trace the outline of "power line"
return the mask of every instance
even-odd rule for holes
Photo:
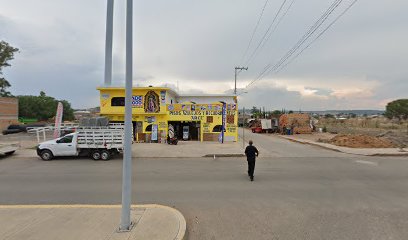
[[[248,87],[254,83],[255,82],[261,79],[272,71],[274,71],[284,64],[309,38],[316,32],[342,2],[344,0],[335,0],[330,6],[323,14],[309,29],[295,45],[294,47],[293,47],[274,65],[271,63],[264,67],[264,68],[258,76],[250,82],[247,86]]]
[[[258,28],[264,13],[266,7],[269,1],[270,0],[266,0],[261,12],[261,13],[259,17],[256,25],[253,31],[249,42],[246,50],[241,60],[241,63],[245,58],[246,57],[251,45],[255,34]]]
[[[290,4],[289,5],[289,6],[284,13],[280,18],[274,28],[269,34],[267,37],[266,41],[264,41],[263,45],[262,43],[261,50],[264,46],[268,41],[274,32],[275,32],[282,21],[288,13],[289,11],[292,7],[295,1],[296,0],[292,0]]]
[[[288,0],[283,0],[283,1],[279,9],[275,15],[273,20],[271,24],[269,26],[267,30],[260,41],[259,42],[257,46],[250,56],[248,60],[246,61],[245,65],[247,65],[248,67],[249,64],[257,53],[260,48],[261,45],[265,40],[273,25],[275,24],[276,20],[281,12],[283,8],[287,1]]]
[[[344,0],[335,0],[331,6],[329,8],[322,16],[319,20],[315,22],[315,23],[303,37],[295,46],[295,47],[290,50],[273,68],[268,70],[269,71],[265,74],[269,74],[272,71],[276,70],[278,68],[283,64],[308,40],[322,25],[335,10],[342,2]]]
[[[312,36],[312,35],[324,22],[334,10],[342,1],[343,0],[335,0],[331,5],[324,13],[309,29],[303,36],[295,45],[295,46],[286,53],[280,60],[280,61],[273,66],[272,70],[270,70],[272,66],[272,63],[268,64],[264,69],[253,82],[257,81],[259,79],[264,78],[262,77],[278,67],[283,63],[299,49],[305,41]]]
[[[289,5],[286,9],[282,16],[280,17],[277,23],[273,29],[273,30],[269,32],[268,36],[266,38],[261,44],[258,51],[255,53],[253,59],[249,59],[247,65],[250,65],[252,60],[255,58],[256,58],[260,51],[261,50],[263,49],[273,34],[277,29],[282,21],[288,13],[289,11],[292,7],[295,1],[296,0],[292,0]]]
[[[346,13],[356,4],[358,0],[354,0],[337,18],[333,21],[315,38],[306,46],[288,62],[275,72],[278,73],[282,71],[284,69],[291,63],[296,59],[306,50],[313,44],[328,30]]]

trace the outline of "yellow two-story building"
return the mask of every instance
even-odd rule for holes
[[[211,95],[207,94],[199,95],[181,95],[169,88],[165,87],[134,87],[132,95],[132,117],[134,136],[135,140],[141,142],[165,142],[169,133],[169,129],[174,129],[175,135],[179,140],[208,141],[217,141],[221,140],[222,127],[224,124],[224,141],[238,141],[238,112],[237,99],[235,95]],[[121,87],[99,87],[100,95],[100,114],[109,118],[111,122],[124,122],[125,104],[125,88]]]

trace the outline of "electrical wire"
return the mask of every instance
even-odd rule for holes
[[[275,70],[281,66],[283,64],[308,40],[323,24],[328,18],[342,2],[344,0],[335,0],[329,9],[322,16],[319,20],[315,22],[315,23],[303,37],[297,44],[297,45],[288,52],[273,68],[268,70],[265,75],[269,74],[270,72]]]
[[[264,67],[264,68],[258,76],[249,83],[246,87],[247,88],[257,81],[263,78],[263,77],[271,72],[276,70],[280,67],[306,42],[322,25],[329,17],[339,6],[342,2],[344,0],[335,0],[330,6],[322,15],[309,29],[295,45],[294,47],[293,47],[274,65],[271,63]]]
[[[326,32],[345,14],[356,4],[358,0],[354,0],[337,18],[333,21],[318,35],[307,45],[290,60],[279,69],[277,69],[275,73],[279,73],[280,72],[284,69],[296,59],[306,50],[313,44]]]
[[[246,62],[245,65],[248,65],[252,60],[257,53],[259,51],[262,44],[265,40],[269,33],[272,27],[275,23],[278,17],[287,1],[288,0],[283,0],[283,1],[279,9],[275,15],[272,22],[269,26],[267,30],[260,41],[259,42],[257,46],[252,53]]]
[[[243,61],[247,55],[251,45],[256,32],[258,28],[264,13],[266,7],[269,1],[270,0],[266,0],[264,5],[261,11],[261,13],[259,17],[256,25],[253,31],[249,42],[246,50],[241,60],[242,63]]]
[[[277,23],[271,32],[270,31],[268,35],[265,40],[266,41],[263,41],[259,49],[255,55],[254,55],[253,59],[248,60],[248,63],[245,65],[248,66],[253,62],[251,60],[255,59],[258,55],[260,53],[260,49],[261,51],[269,41],[273,34],[277,29],[284,18],[285,18],[289,11],[292,7],[295,1],[296,0],[292,0],[290,3],[288,9],[287,7],[284,13],[279,19]]]

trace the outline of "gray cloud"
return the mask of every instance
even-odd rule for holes
[[[406,81],[408,70],[405,65],[408,61],[408,50],[405,46],[408,39],[407,16],[408,2],[401,0],[387,1],[360,1],[326,34],[301,56],[278,75],[269,75],[263,80],[258,82],[243,95],[241,105],[262,105],[278,109],[285,107],[289,109],[362,108],[381,109],[387,100],[407,96],[408,88]],[[157,0],[135,2],[134,55],[134,83],[142,85],[179,84],[182,91],[230,91],[233,85],[234,67],[239,64],[264,1],[263,0],[249,1],[240,0],[216,1]],[[12,93],[17,94],[36,94],[43,89],[50,95],[71,101],[76,108],[98,105],[98,94],[96,87],[103,84],[104,41],[106,2],[98,0],[45,1],[14,1],[0,0],[0,38],[22,49],[5,74],[12,84]],[[253,79],[269,63],[274,63],[289,50],[329,5],[331,1],[312,0],[308,1],[296,1],[293,7],[266,46],[249,66],[249,70],[240,73],[237,85],[242,88]],[[119,85],[124,83],[124,13],[125,1],[117,0],[115,8],[114,73],[114,84]],[[270,1],[255,40],[259,40],[272,18],[281,1]]]

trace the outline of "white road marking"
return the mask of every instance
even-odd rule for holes
[[[357,163],[366,164],[376,166],[378,166],[378,163],[374,162],[361,160],[354,161]]]

